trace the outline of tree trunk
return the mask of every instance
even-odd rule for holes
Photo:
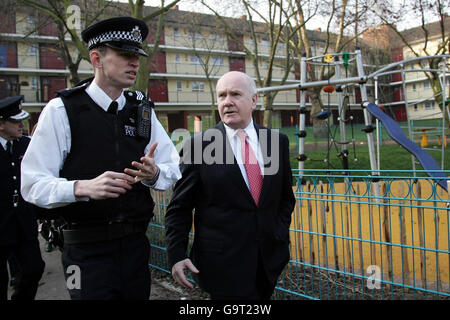
[[[149,78],[149,65],[150,61],[149,57],[140,57],[139,60],[139,67],[136,82],[133,88],[137,90],[141,91],[145,93],[148,93]],[[145,40],[142,45],[143,48],[147,48],[147,43]]]
[[[216,120],[216,111],[217,107],[215,103],[214,104],[215,98],[215,94],[213,84],[211,79],[210,79],[208,75],[207,78],[212,103],[211,104],[211,124],[212,126],[216,125],[217,121]]]
[[[272,118],[273,106],[272,108],[273,102],[273,98],[272,94],[265,94],[263,100],[264,109],[263,118],[263,126],[267,127],[268,128],[272,128]]]
[[[442,92],[443,89],[440,83],[439,76],[440,75],[432,71],[431,75],[432,79],[431,83],[432,89],[434,94],[441,92]],[[437,104],[439,108],[443,113],[446,120],[446,124],[450,130],[450,121],[448,113],[447,114],[445,106],[443,103],[443,96],[442,94],[440,95],[436,95],[435,99],[434,99]],[[447,101],[450,98],[449,93],[450,95],[450,89],[446,96]],[[437,68],[434,66],[429,66],[432,68]]]
[[[307,89],[310,102],[311,102],[311,110],[310,114],[313,127],[313,135],[315,139],[320,138],[324,138],[328,136],[328,133],[325,120],[316,119],[316,115],[322,111],[323,105],[320,96],[321,91],[321,87],[315,87]]]
[[[73,87],[80,82],[80,79],[78,73],[78,65],[72,64],[71,63],[68,67],[69,71],[70,71],[69,76],[69,86],[72,87]]]

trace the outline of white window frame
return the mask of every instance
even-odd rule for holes
[[[34,76],[32,76],[30,80],[30,85],[31,89],[35,90],[36,88],[37,90],[38,84],[38,78]]]
[[[202,34],[198,32],[189,32],[188,38],[191,40],[201,40],[202,38]]]
[[[204,92],[205,82],[201,81],[191,81],[191,84],[192,92]]]
[[[425,110],[433,110],[435,108],[435,104],[434,101],[426,101],[425,104]]]
[[[37,45],[33,44],[30,44],[29,49],[29,56],[37,56],[37,53],[38,49]]]
[[[201,61],[202,61],[201,57],[194,55],[190,55],[190,64],[193,65],[201,65]]]
[[[174,58],[175,64],[181,64],[181,55],[179,53],[175,53],[175,57]]]
[[[222,56],[212,56],[211,62],[213,66],[224,66],[224,57]]]

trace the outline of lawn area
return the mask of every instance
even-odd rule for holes
[[[305,162],[305,169],[340,169],[343,167],[342,162],[342,158],[338,156],[342,147],[338,144],[333,144],[332,139],[339,141],[341,140],[338,126],[334,125],[330,127],[330,141],[327,137],[323,138],[314,139],[313,134],[313,128],[310,126],[306,127],[307,135],[305,139],[305,153],[308,158]],[[411,154],[394,141],[390,137],[382,126],[381,131],[380,164],[380,170],[412,170],[412,161]],[[362,124],[356,124],[352,126],[346,126],[346,133],[347,141],[352,141],[356,142],[347,144],[347,148],[349,152],[349,168],[359,170],[370,169],[369,150],[367,146],[367,137],[366,133],[360,130],[365,126]],[[291,165],[293,169],[298,169],[298,143],[299,139],[296,135],[297,130],[294,126],[287,128],[281,128],[279,131],[289,136],[291,157]],[[431,134],[429,137],[429,144],[427,148],[432,149],[427,151],[441,167],[441,148],[435,135]],[[444,159],[445,169],[449,171],[450,159],[450,143],[444,153]],[[399,124],[402,128],[406,136],[409,137],[407,125],[407,121]],[[421,133],[417,132],[413,137],[414,141],[420,145]],[[421,123],[421,127],[429,127],[433,125],[432,123]],[[420,164],[416,163],[416,170],[423,170]],[[373,133],[373,140],[377,139],[375,130]],[[329,153],[329,157],[327,148],[329,142],[331,146]],[[329,163],[325,160],[329,158]],[[446,141],[450,142],[449,137]]]
[[[382,145],[380,148],[380,170],[412,170],[412,165],[411,154],[402,147],[397,144],[390,145]],[[330,150],[329,159],[330,159],[329,164],[323,160],[327,159],[328,151],[323,149],[321,150],[312,150],[305,152],[308,158],[305,162],[305,169],[341,169],[343,166],[341,157],[337,157],[338,151],[334,149]],[[357,146],[354,153],[353,148],[349,148],[349,168],[359,170],[370,169],[370,162],[368,148],[365,144],[364,146]],[[436,149],[427,152],[435,159],[439,166],[441,166],[441,154],[440,149]],[[450,148],[447,147],[444,154],[444,159],[446,165],[445,169],[449,171],[450,155]],[[297,169],[298,165],[297,155],[291,153],[291,167]],[[420,164],[416,164],[416,170],[424,170]]]

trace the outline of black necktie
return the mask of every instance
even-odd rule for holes
[[[7,141],[6,146],[6,152],[9,153],[7,154],[11,156],[12,154],[12,143],[11,141]]]
[[[108,108],[108,113],[116,115],[117,113],[118,103],[116,101],[112,101]]]

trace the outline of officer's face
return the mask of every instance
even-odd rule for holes
[[[23,133],[23,128],[24,126],[22,121],[18,121],[0,120],[0,136],[8,140],[11,140],[16,139],[21,137]]]
[[[121,89],[130,87],[135,83],[139,65],[139,58],[138,54],[125,51],[117,50],[107,47],[105,54],[99,54],[99,68],[98,76],[99,80],[103,81],[106,85]]]

